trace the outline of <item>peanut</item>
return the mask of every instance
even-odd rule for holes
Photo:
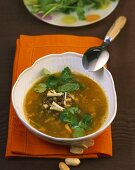
[[[70,166],[78,166],[80,164],[80,160],[77,158],[66,158],[65,161],[66,164]]]
[[[88,149],[88,148],[93,146],[94,144],[94,140],[92,139],[88,140],[86,140],[81,143],[78,145],[76,145],[76,146],[85,150]]]
[[[70,152],[74,154],[83,154],[84,149],[83,149],[80,147],[75,146],[71,146],[70,148]]]
[[[92,139],[90,140],[83,141],[82,146],[86,147],[85,146],[88,148],[88,147],[92,147],[94,144],[94,140]]]
[[[59,169],[62,170],[70,170],[70,169],[64,162],[60,162],[59,165]]]

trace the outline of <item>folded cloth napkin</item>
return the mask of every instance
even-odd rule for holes
[[[69,153],[69,146],[62,146],[53,144],[42,140],[30,133],[21,123],[16,115],[11,102],[10,107],[9,124],[8,133],[8,137],[6,153],[6,157],[33,157],[56,158],[76,157],[83,158],[96,158],[105,156],[109,157],[112,156],[112,146],[111,127],[109,127],[105,130],[103,134],[95,138],[95,145],[86,150],[82,155],[76,155]],[[97,46],[101,44],[102,40],[98,38],[94,37],[83,37],[67,35],[56,35],[34,36],[29,36],[21,35],[17,41],[17,45],[13,71],[13,85],[21,72],[25,69],[29,67],[39,58],[48,54],[55,53],[61,53],[69,51],[73,52],[82,53],[88,48],[93,46]]]

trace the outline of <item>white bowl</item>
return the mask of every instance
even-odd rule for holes
[[[24,125],[25,126],[33,133],[43,139],[53,143],[71,145],[69,144],[74,144],[79,143],[87,139],[92,139],[101,134],[112,122],[115,117],[116,113],[117,105],[117,101],[115,89],[113,79],[110,72],[105,68],[103,68],[96,72],[89,72],[84,69],[82,65],[82,55],[77,53],[71,52],[65,52],[67,53],[59,54],[51,54],[43,57],[39,59],[29,68],[25,70],[21,73],[13,87],[12,92],[12,102],[15,110],[18,117]],[[68,66],[73,72],[78,72],[87,76],[94,80],[96,82],[101,86],[105,93],[108,99],[108,117],[107,119],[100,129],[93,133],[83,137],[75,138],[58,138],[47,135],[39,131],[30,125],[27,120],[24,113],[23,107],[23,103],[25,95],[27,91],[34,82],[41,76],[42,70],[42,69],[46,68],[47,69],[52,73],[58,72],[63,70],[63,69]]]

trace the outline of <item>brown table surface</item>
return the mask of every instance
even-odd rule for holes
[[[7,138],[8,119],[9,111],[10,94],[11,88],[12,70],[15,50],[16,40],[20,34],[36,35],[43,34],[70,34],[84,36],[96,36],[102,38],[117,16],[121,15],[125,15],[128,19],[128,23],[117,39],[115,40],[109,48],[110,54],[110,59],[108,65],[108,67],[112,74],[114,78],[118,99],[118,108],[117,115],[112,125],[113,143],[113,158],[93,159],[88,159],[82,160],[82,165],[76,168],[71,169],[86,170],[88,169],[93,170],[131,170],[135,169],[135,68],[135,21],[135,0],[125,1],[126,0],[121,0],[116,10],[108,17],[102,21],[95,24],[83,27],[77,28],[63,28],[49,25],[40,21],[32,16],[25,8],[21,0],[1,0],[0,3],[0,109],[0,169],[3,170],[45,170],[53,170],[58,168],[59,159],[39,159],[25,158],[5,159],[5,153]]]

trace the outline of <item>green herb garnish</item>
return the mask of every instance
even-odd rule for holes
[[[59,82],[59,78],[55,77],[57,76],[51,75],[50,75],[47,80],[46,82],[47,86],[47,88],[56,89],[58,86]]]
[[[84,89],[85,87],[82,83],[77,81],[74,77],[70,69],[68,68],[70,67],[66,67],[61,73],[60,76],[52,75],[50,75],[50,72],[46,69],[43,70],[44,75],[49,77],[47,79],[44,83],[41,83],[37,84],[35,88],[34,89],[35,92],[42,93],[45,91],[49,89],[56,90],[58,92],[72,92],[76,91],[80,89]]]
[[[72,107],[71,107],[64,110],[60,115],[60,120],[65,123],[69,124],[71,126],[76,126],[78,124],[77,115],[79,112],[79,108],[76,106]]]
[[[90,127],[90,125],[92,122],[92,116],[89,114],[87,114],[83,116],[78,125],[80,127],[86,130]]]
[[[34,91],[40,93],[42,93],[46,91],[47,89],[47,85],[44,83],[40,83],[38,84],[34,87]]]
[[[73,76],[71,70],[70,71],[69,67],[68,67],[64,68],[64,69],[61,74],[60,77],[60,81],[66,83],[71,81],[72,79],[73,81]]]
[[[80,137],[85,135],[85,129],[86,131],[89,127],[90,128],[92,121],[92,116],[90,114],[86,114],[81,117],[80,116],[80,108],[79,110],[78,106],[73,106],[75,107],[70,107],[66,109],[62,112],[61,113],[59,119],[63,122],[67,124],[72,128],[73,132],[72,136],[75,137]]]
[[[84,129],[78,126],[76,126],[72,128],[73,130],[73,134],[71,135],[75,138],[81,137],[85,135],[85,133]]]
[[[71,83],[67,83],[58,87],[58,92],[72,92],[78,90],[79,90],[80,86],[79,83],[75,82]]]

